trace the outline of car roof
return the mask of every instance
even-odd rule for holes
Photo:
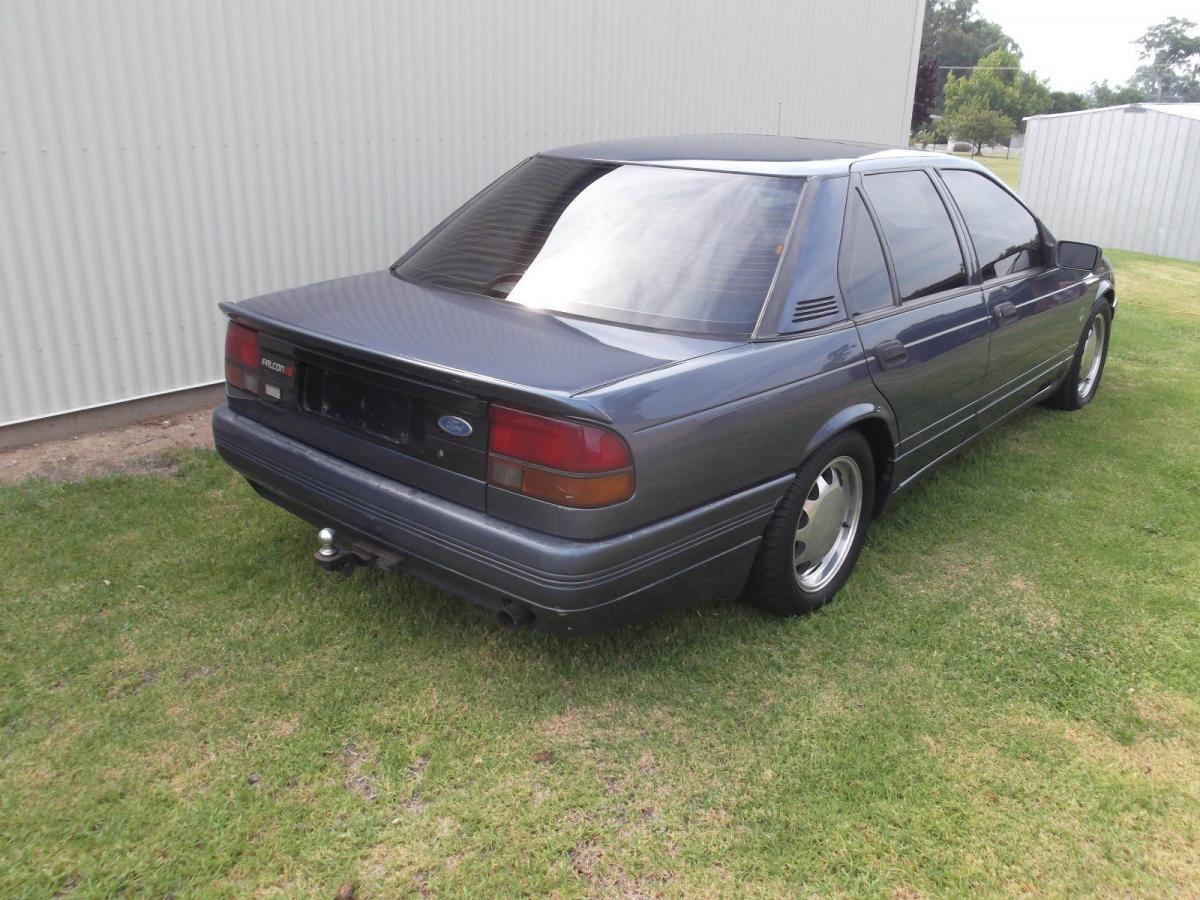
[[[927,162],[950,160],[959,161],[957,157],[915,149],[851,141],[751,134],[690,134],[684,135],[627,138],[570,145],[541,152],[540,156],[586,160],[783,176],[805,176],[846,173],[852,163],[866,159],[891,159]]]

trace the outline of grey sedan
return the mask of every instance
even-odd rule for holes
[[[1116,297],[1113,271],[1096,246],[1057,240],[1023,203],[979,164],[952,156],[831,141],[725,135],[622,140],[560,148],[526,159],[465,204],[385,270],[225,305],[227,401],[213,417],[217,449],[261,494],[320,528],[316,561],[329,570],[365,565],[411,572],[498,613],[503,624],[577,634],[722,596],[739,596],[781,615],[803,614],[826,604],[851,574],[870,523],[891,499],[982,433],[1037,401],[1073,411],[1094,398],[1103,372]]]

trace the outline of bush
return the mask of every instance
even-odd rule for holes
[[[941,124],[940,120],[936,120],[924,128],[916,132],[912,137],[912,144],[916,146],[940,145],[946,143],[949,137],[945,129]]]
[[[953,144],[953,152],[971,152],[973,148],[969,142],[958,141]]]

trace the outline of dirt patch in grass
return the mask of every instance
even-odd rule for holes
[[[196,680],[209,677],[219,671],[219,666],[203,666],[196,669],[185,672],[182,677],[182,681],[186,684]]]
[[[588,729],[587,724],[577,709],[571,709],[566,712],[554,715],[542,722],[538,730],[543,736],[553,739],[574,742],[579,742],[586,736]]]
[[[207,407],[167,417],[153,418],[131,425],[19,448],[0,450],[0,484],[13,484],[36,478],[54,481],[78,481],[103,476],[137,474],[169,474],[175,470],[174,450],[212,446],[210,411]]]
[[[374,800],[377,794],[377,785],[374,779],[366,775],[363,770],[370,761],[366,751],[353,745],[348,745],[343,752],[343,761],[347,771],[345,782],[346,788],[365,800]]]
[[[108,699],[124,699],[134,695],[157,679],[159,672],[154,669],[132,673],[122,673],[117,680],[109,689],[106,695]]]
[[[663,896],[667,881],[632,878],[618,865],[609,860],[604,847],[595,839],[587,839],[569,850],[567,855],[571,870],[575,877],[586,884],[588,896],[615,896],[625,898],[653,898]]]

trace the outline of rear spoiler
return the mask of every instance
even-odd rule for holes
[[[283,338],[298,345],[334,356],[357,361],[393,373],[431,382],[440,387],[450,386],[486,400],[502,400],[539,411],[607,423],[612,423],[611,417],[590,401],[560,392],[546,390],[496,379],[474,373],[449,368],[418,360],[391,356],[368,347],[340,340],[334,341],[323,335],[274,318],[242,308],[237,303],[223,302],[218,306],[229,318],[239,324]]]

